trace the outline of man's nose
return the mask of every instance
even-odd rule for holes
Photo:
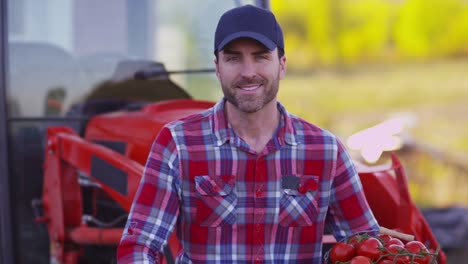
[[[244,60],[242,67],[241,73],[242,77],[249,78],[253,78],[256,74],[256,67],[255,63],[251,60]]]

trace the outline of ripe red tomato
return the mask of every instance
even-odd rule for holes
[[[417,254],[418,255],[413,258],[414,263],[422,264],[426,264],[431,263],[432,259],[432,255],[428,255],[429,251],[423,243],[419,241],[411,241],[407,243],[406,242],[405,247],[409,252],[413,254]]]
[[[388,259],[382,259],[378,261],[377,264],[393,264],[393,261]]]
[[[432,263],[433,257],[430,255],[418,255],[413,258],[413,262],[417,264],[428,264]]]
[[[392,236],[385,234],[379,234],[377,238],[385,245],[389,240],[393,238]]]
[[[353,257],[349,263],[350,264],[372,264],[372,260],[370,258],[363,256],[355,256],[354,259]]]
[[[365,256],[369,258],[373,261],[377,260],[383,253],[382,250],[383,246],[381,242],[376,238],[375,237],[371,237],[362,241],[356,248],[356,254],[361,256]]]
[[[422,242],[418,241],[409,241],[411,242],[407,242],[404,246],[408,251],[415,254],[419,254],[422,251],[427,251],[427,249],[425,245]]]
[[[363,236],[361,235],[355,235],[353,236],[349,238],[348,237],[347,243],[353,245],[355,247],[363,240]]]
[[[400,239],[396,238],[392,238],[384,245],[387,247],[393,244],[403,246],[405,245]]]
[[[411,263],[410,261],[409,252],[403,247],[405,246],[397,245],[394,244],[387,247],[388,254],[389,253],[394,255],[387,256],[386,259],[388,259],[392,261],[392,263],[396,264],[400,264]],[[396,255],[398,254],[407,254],[405,255]]]
[[[355,249],[353,245],[342,242],[338,242],[331,248],[330,253],[330,259],[332,263],[334,263],[338,261],[341,262],[346,262],[351,260],[355,255]]]

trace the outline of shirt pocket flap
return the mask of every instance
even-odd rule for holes
[[[217,176],[213,177],[211,176],[206,175],[202,176],[195,176],[196,190],[200,195],[217,196],[225,196],[232,192],[234,185],[234,176],[229,175],[223,176]]]
[[[291,186],[285,187],[285,184],[283,184],[283,190],[285,194],[290,195],[296,196],[303,195],[309,192],[313,193],[318,190],[319,178],[318,176],[312,175],[295,175],[291,176],[286,176],[289,178],[294,178],[297,183],[294,188],[290,187]],[[288,181],[293,181],[292,179],[288,179]]]

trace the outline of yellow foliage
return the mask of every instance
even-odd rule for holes
[[[401,60],[428,59],[468,54],[468,2],[463,0],[407,0],[403,1],[385,0],[271,0],[272,10],[276,13],[285,33],[286,52],[291,59],[290,68],[295,69],[304,69],[312,67],[327,65],[343,65],[363,63]]]

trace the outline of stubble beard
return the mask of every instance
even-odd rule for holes
[[[279,88],[279,76],[269,82],[263,79],[259,81],[263,86],[263,93],[260,95],[245,95],[238,93],[239,89],[238,86],[243,85],[254,83],[260,83],[256,80],[246,81],[238,81],[228,84],[221,80],[221,84],[224,96],[228,102],[229,102],[241,111],[247,113],[254,113],[260,110],[267,104],[271,102],[276,96],[278,92]]]

